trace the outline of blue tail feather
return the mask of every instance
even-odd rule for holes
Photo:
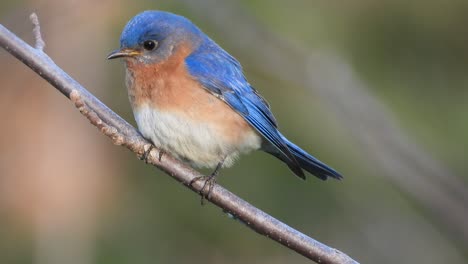
[[[299,164],[301,168],[307,171],[320,179],[325,180],[329,177],[331,177],[339,180],[343,178],[341,174],[336,171],[308,153],[281,135],[282,138],[286,144],[292,154],[296,160]],[[266,151],[275,156],[283,160],[282,156],[274,152],[276,151],[269,151],[267,147]]]
[[[325,180],[329,177],[331,177],[339,180],[343,178],[339,173],[319,160],[314,157],[303,150],[290,141],[286,140],[288,148],[289,148],[302,168],[320,179]]]

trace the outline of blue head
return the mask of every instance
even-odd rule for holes
[[[137,60],[144,63],[157,63],[165,60],[183,43],[190,43],[194,49],[203,42],[206,37],[192,22],[184,17],[167,12],[159,11],[144,11],[130,20],[125,27],[121,35],[120,42],[120,49],[116,50],[109,54],[108,59],[123,57]]]

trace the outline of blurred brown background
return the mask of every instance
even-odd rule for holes
[[[456,0],[438,1],[306,1],[217,1],[211,0],[141,1],[75,1],[67,0],[7,1],[0,2],[0,23],[31,43],[32,37],[29,13],[38,12],[47,52],[55,62],[123,117],[134,124],[124,85],[122,63],[105,61],[107,53],[118,47],[120,33],[126,22],[138,12],[149,9],[161,9],[185,15],[241,61],[249,80],[269,101],[285,135],[344,174],[345,180],[322,182],[311,177],[305,182],[298,180],[281,162],[260,152],[245,156],[232,168],[223,170],[220,183],[251,203],[316,239],[341,250],[362,263],[466,263],[468,259],[468,165],[467,161],[468,139],[468,2]],[[200,206],[198,197],[159,171],[139,161],[126,149],[115,146],[87,122],[61,94],[5,51],[0,49],[0,117],[2,121],[0,143],[0,263],[85,263],[309,263],[305,258],[258,235],[225,215],[212,205]]]

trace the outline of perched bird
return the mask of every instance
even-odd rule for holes
[[[304,169],[324,181],[329,177],[340,179],[341,175],[285,138],[278,130],[276,120],[271,112],[268,104],[248,82],[238,61],[224,50],[185,17],[162,11],[144,11],[130,20],[123,30],[120,40],[120,48],[109,54],[108,59],[124,58],[126,69],[126,82],[129,98],[138,127],[143,136],[150,140],[155,146],[196,167],[216,168],[211,178],[217,175],[220,168],[231,166],[240,154],[259,149],[271,154],[285,163],[298,176],[305,180]]]

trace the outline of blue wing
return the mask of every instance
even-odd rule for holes
[[[272,145],[276,155],[281,157],[297,175],[304,178],[303,171],[280,134],[277,129],[277,123],[266,102],[248,82],[243,75],[242,68],[238,61],[214,43],[210,45],[201,47],[185,59],[186,66],[190,74],[200,82],[209,91],[220,99],[226,102],[232,108],[236,111],[266,139]]]

